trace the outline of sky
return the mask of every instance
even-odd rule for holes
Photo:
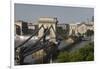
[[[94,16],[94,9],[93,8],[83,7],[76,7],[62,6],[55,6],[45,5],[41,5],[27,4],[20,4],[16,3],[14,6],[15,9],[14,10],[15,20],[21,20],[31,23],[29,22],[36,23],[40,17],[57,17],[57,18],[60,24],[61,23],[75,23],[85,21],[91,20],[92,16]]]

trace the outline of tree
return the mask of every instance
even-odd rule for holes
[[[60,52],[57,58],[57,61],[60,62],[71,62],[84,61],[93,61],[94,59],[94,43],[89,43],[87,44],[83,47],[77,50],[78,51],[68,52],[66,51]]]
[[[70,60],[68,52],[64,51],[65,52],[60,52],[60,53],[57,57],[57,61],[60,62],[69,62]]]
[[[93,61],[94,59],[94,55],[91,51],[86,58],[86,61]]]
[[[70,61],[73,62],[79,61],[83,61],[84,56],[78,51],[77,51],[70,53]]]
[[[86,36],[91,36],[95,33],[94,32],[93,30],[87,30],[86,34],[85,32]]]
[[[59,37],[59,35],[64,39],[68,38],[67,37],[67,30],[62,28],[63,27],[57,27],[57,33]]]
[[[86,47],[80,48],[80,49],[76,51],[71,53],[70,56],[70,61],[75,61],[73,62],[78,61],[93,61],[94,59],[94,43],[89,43],[84,46]]]

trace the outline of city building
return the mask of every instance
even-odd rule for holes
[[[69,34],[70,35],[78,35],[80,33],[82,35],[86,33],[88,29],[89,30],[93,30],[94,32],[94,22],[88,22],[90,23],[82,22],[84,23],[80,23],[68,24],[70,25]]]
[[[30,35],[34,33],[36,30],[37,32],[38,27],[38,23],[28,23],[28,35]],[[37,33],[36,35],[38,35]]]
[[[81,23],[79,24],[78,25],[78,32],[81,34],[83,34],[87,32],[87,30],[93,30],[94,32],[94,24],[92,23]]]
[[[85,22],[70,23],[68,24],[61,23],[57,24],[58,22],[57,18],[53,17],[40,17],[38,21],[36,22],[38,23],[28,23],[20,20],[16,21],[15,22],[15,29],[14,27],[15,31],[15,35],[31,35],[32,34],[39,29],[42,24],[44,27],[45,28],[49,28],[52,24],[53,28],[54,29],[50,29],[49,33],[48,31],[48,36],[54,38],[56,38],[56,36],[54,32],[55,30],[55,33],[57,28],[57,31],[61,33],[62,34],[64,33],[64,35],[66,32],[66,36],[70,35],[68,36],[74,35],[78,36],[79,34],[83,35],[88,31],[86,30],[90,30],[94,31],[94,22],[93,21]],[[42,27],[37,34],[36,35],[36,36],[41,37],[42,36],[44,31]],[[64,32],[62,33],[60,32]]]
[[[37,29],[38,25],[38,23],[28,23],[28,29],[32,29],[33,30]]]
[[[77,23],[73,24],[69,24],[69,35],[77,35],[78,31],[77,30]]]
[[[68,25],[69,24],[65,24],[63,23],[61,24],[57,24],[57,27],[61,27],[61,28],[66,30]]]
[[[15,31],[15,35],[24,35],[28,33],[28,27],[27,22],[26,22],[19,20],[17,21],[15,21],[15,29],[14,27]]]

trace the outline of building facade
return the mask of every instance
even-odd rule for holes
[[[28,30],[28,26],[27,22],[26,22],[19,20],[20,21],[15,21],[15,25],[14,23],[15,27],[14,30],[15,28],[15,35],[23,35],[27,34]]]
[[[77,24],[69,24],[69,35],[77,35],[78,31],[77,30]]]
[[[76,35],[81,34],[81,35],[86,33],[88,29],[89,30],[95,31],[94,30],[94,22],[84,23],[86,22],[82,23],[78,23],[74,24],[69,24],[70,28],[69,31],[69,35]]]

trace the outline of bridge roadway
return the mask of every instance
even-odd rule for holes
[[[33,46],[37,40],[32,39],[28,41],[22,48],[24,48],[24,51],[26,48],[26,51],[25,51],[21,54],[25,57],[24,62],[28,64],[36,63],[34,62],[37,60],[32,58],[32,53],[42,49],[47,49],[47,48],[52,46],[52,43],[48,42],[50,43],[47,42],[49,41],[45,42],[45,47],[43,46],[43,42],[38,42],[38,44],[37,45],[33,47]],[[18,46],[19,43],[19,45],[24,41],[26,40],[24,39],[16,37],[18,38],[16,39],[15,40],[15,44],[16,42],[15,47]],[[24,35],[23,37],[27,39],[26,35],[25,37]],[[28,51],[28,48],[32,48],[30,49]]]
[[[28,38],[31,36],[16,36],[15,39],[15,48],[18,46]],[[29,64],[30,63],[35,63],[35,59],[32,58],[32,55],[27,56],[24,60],[24,62]],[[33,39],[29,40],[24,46],[25,47],[31,46],[37,41]],[[15,60],[15,65],[18,65],[16,61]],[[16,53],[15,54],[16,56]]]
[[[16,57],[14,58],[18,59],[17,57],[19,56],[19,63],[22,64],[24,63],[24,58],[29,55],[33,53],[34,52],[38,51],[38,50],[43,49],[47,46],[45,44],[46,42],[46,36],[48,32],[51,28],[53,28],[52,24],[49,28],[45,29],[44,30],[44,35],[43,33],[42,37],[39,38],[32,46],[30,45],[29,44],[27,48],[27,45],[24,44],[26,44],[30,41],[35,34],[38,33],[39,30],[43,27],[44,28],[43,24],[37,31],[33,33],[30,37],[20,44],[21,45],[16,46],[16,42],[18,44],[16,41],[16,37],[15,40],[15,55]],[[41,41],[42,39],[43,41],[43,45],[37,46]],[[17,53],[18,48],[20,48],[19,54],[16,56],[16,51]],[[31,44],[32,44],[32,43],[31,42]],[[50,43],[49,42],[49,44],[50,44]],[[48,45],[48,47],[49,47],[49,46]]]

